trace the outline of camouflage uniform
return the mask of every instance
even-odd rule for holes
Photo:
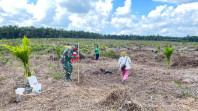
[[[68,47],[67,47],[65,51],[61,57],[60,60],[63,66],[63,67],[66,71],[66,75],[65,76],[67,81],[68,81],[72,80],[70,78],[72,72],[72,68],[73,68],[71,63],[71,59],[76,57],[74,56],[73,55],[73,51],[74,53],[73,48],[72,46]]]

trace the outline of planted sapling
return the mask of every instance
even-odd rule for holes
[[[21,60],[24,66],[26,80],[27,78],[28,77],[32,75],[32,74],[29,69],[29,61],[31,50],[31,46],[30,41],[25,35],[22,41],[22,45],[20,46],[15,46],[17,47],[6,45],[5,44],[0,46],[3,46],[9,49],[10,52],[17,58]]]
[[[166,55],[168,68],[170,68],[171,62],[171,56],[173,52],[175,49],[174,47],[169,48],[171,47],[164,47],[164,52],[163,50],[165,57]]]

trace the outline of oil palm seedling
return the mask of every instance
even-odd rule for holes
[[[169,48],[171,47],[164,47],[164,51],[163,51],[165,56],[166,56],[168,68],[170,68],[171,62],[171,56],[173,52],[175,49],[174,47]]]
[[[59,60],[61,55],[63,51],[61,50],[61,46],[57,45],[58,46],[54,46],[55,51],[57,55],[57,59]]]
[[[158,52],[160,55],[160,50],[161,48],[159,44],[158,48]]]
[[[25,78],[28,79],[26,78],[32,75],[32,74],[29,69],[29,61],[31,50],[31,46],[30,41],[25,35],[22,41],[22,45],[20,46],[16,46],[16,47],[3,44],[4,45],[0,45],[3,46],[9,49],[10,53],[14,55],[14,56],[22,61],[24,67],[25,73]]]
[[[182,84],[178,83],[180,82],[174,81],[174,85],[175,84],[179,87],[181,88],[182,92],[185,97],[189,97],[189,95],[190,91],[186,88],[183,87]]]
[[[105,51],[106,51],[106,47],[103,43],[101,46],[101,48]]]

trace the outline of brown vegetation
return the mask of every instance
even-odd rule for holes
[[[170,70],[166,69],[166,64],[164,60],[164,56],[146,51],[138,51],[130,54],[132,61],[132,69],[130,70],[130,74],[125,85],[121,84],[121,74],[117,65],[117,59],[113,59],[100,57],[99,61],[89,58],[80,60],[79,63],[74,63],[74,67],[72,75],[72,82],[68,84],[65,80],[64,75],[64,70],[60,64],[58,67],[58,61],[48,60],[49,56],[41,55],[37,55],[39,58],[30,58],[31,65],[30,67],[34,72],[38,80],[42,85],[42,89],[41,93],[27,93],[23,96],[19,97],[14,92],[16,88],[24,87],[24,77],[22,73],[23,69],[19,61],[12,59],[7,64],[0,67],[0,109],[8,111],[23,110],[37,110],[80,111],[106,111],[110,110],[131,111],[165,111],[169,110],[180,111],[194,111],[198,109],[198,103],[196,98],[198,93],[194,93],[197,87],[198,81],[198,74],[197,57],[196,53],[190,52],[177,57],[175,53],[173,56],[173,64]],[[184,86],[190,90],[190,97],[186,97],[182,94],[182,90],[172,82],[175,81],[179,81]],[[77,68],[79,64],[81,79],[80,84],[77,84]],[[55,75],[62,75],[63,75],[59,80],[52,77]],[[107,70],[111,71],[113,73],[103,73]]]

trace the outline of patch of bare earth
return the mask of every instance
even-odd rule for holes
[[[164,61],[165,58],[158,54],[144,51],[133,53],[130,56],[132,60],[130,74],[125,85],[121,84],[121,73],[117,65],[117,60],[115,59],[100,58],[98,61],[90,59],[91,58],[80,60],[80,63],[73,63],[74,68],[72,75],[72,82],[70,83],[66,82],[64,77],[57,79],[52,78],[54,73],[64,73],[62,66],[58,65],[58,61],[49,60],[47,56],[38,55],[38,58],[31,58],[31,69],[37,77],[38,82],[42,84],[42,89],[41,93],[30,93],[20,97],[15,94],[15,88],[24,87],[25,80],[24,77],[22,64],[14,59],[5,65],[0,67],[0,109],[8,111],[25,110],[38,110],[79,111],[101,111],[114,110],[112,109],[123,111],[194,111],[198,109],[198,103],[195,97],[197,97],[196,88],[198,81],[198,71],[197,67],[188,67],[184,69],[175,67],[168,70]],[[173,83],[173,81],[179,81],[184,87],[189,89],[190,91],[189,97],[185,97],[182,92],[182,89]],[[79,66],[80,84],[78,84],[77,74]],[[113,72],[111,74],[107,71]]]
[[[198,67],[198,54],[185,55],[183,54],[184,55],[179,55],[175,57],[172,65],[170,65],[174,68],[194,68]]]

